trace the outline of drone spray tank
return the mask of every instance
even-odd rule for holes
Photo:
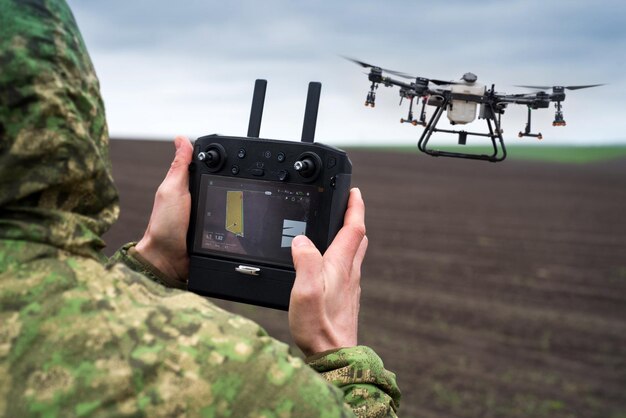
[[[460,100],[456,99],[451,101],[447,111],[447,116],[451,123],[452,124],[466,124],[475,120],[477,107],[478,103],[474,101]],[[462,78],[462,82],[456,83],[451,85],[451,93],[458,94],[476,96],[483,96],[485,92],[485,86],[476,82],[477,76],[472,73],[465,73]]]

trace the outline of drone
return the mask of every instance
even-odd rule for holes
[[[531,137],[542,139],[543,135],[539,132],[533,134],[531,126],[531,114],[533,110],[548,108],[554,101],[555,115],[552,125],[556,127],[567,126],[563,115],[562,104],[566,97],[565,90],[575,90],[600,86],[604,84],[565,86],[533,86],[525,85],[515,86],[535,90],[530,93],[506,94],[496,92],[494,83],[489,90],[477,81],[477,76],[470,72],[464,74],[459,81],[449,81],[415,76],[369,64],[349,57],[343,57],[369,70],[368,78],[371,83],[364,105],[375,108],[377,90],[380,84],[386,87],[399,87],[400,105],[406,100],[409,105],[407,118],[400,118],[400,123],[407,123],[414,126],[420,125],[424,128],[418,143],[419,150],[434,157],[443,156],[497,162],[502,161],[508,156],[502,135],[501,118],[509,104],[527,105],[527,121],[523,131],[519,132],[518,137]],[[494,150],[491,154],[476,154],[439,150],[428,148],[430,138],[434,132],[440,132],[458,135],[458,145],[466,145],[468,136],[488,137]],[[465,125],[474,121],[478,109],[478,118],[486,121],[488,132],[472,132],[461,130],[440,129],[436,126],[445,111],[451,125]],[[434,112],[427,121],[426,105],[436,107]],[[421,99],[421,106],[416,116],[413,111],[414,103],[418,105]],[[406,82],[390,76],[411,80]]]

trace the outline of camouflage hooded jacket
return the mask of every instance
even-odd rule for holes
[[[286,345],[271,338],[256,323],[224,311],[199,296],[159,284],[141,270],[141,265],[122,249],[109,267],[100,252],[104,242],[99,238],[118,217],[118,200],[110,169],[107,131],[98,82],[71,12],[62,0],[0,0],[0,417],[112,416],[131,417],[189,416],[280,417],[395,416],[400,395],[393,374],[385,370],[380,359],[368,347],[357,347],[321,354],[305,363],[289,355]]]

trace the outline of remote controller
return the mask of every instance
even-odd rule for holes
[[[313,142],[315,131],[321,84],[312,81],[309,85],[301,142],[264,139],[259,138],[266,86],[266,80],[256,80],[247,137],[212,135],[200,137],[195,142],[192,162],[189,167],[192,205],[187,241],[190,263],[188,289],[199,294],[278,309],[287,310],[295,276],[291,252],[291,242],[296,235],[306,234],[323,254],[342,226],[350,188],[352,165],[345,152],[333,147]]]

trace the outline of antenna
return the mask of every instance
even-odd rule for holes
[[[264,102],[267,84],[267,80],[261,79],[256,79],[255,84],[253,98],[250,116],[247,136],[249,137],[258,138],[260,133],[260,129],[264,105]]]
[[[306,142],[313,143],[314,141],[316,125],[321,89],[321,82],[310,82],[309,85],[306,104],[301,141]]]

